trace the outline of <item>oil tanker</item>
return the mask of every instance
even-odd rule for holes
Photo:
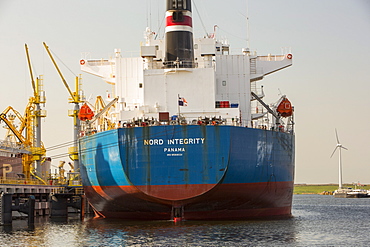
[[[97,214],[104,217],[133,220],[243,220],[259,218],[290,217],[294,179],[295,140],[294,131],[293,106],[285,95],[276,98],[276,103],[268,104],[263,101],[264,95],[262,87],[257,87],[256,83],[267,75],[292,65],[292,54],[260,56],[243,48],[239,54],[232,54],[228,43],[218,39],[216,34],[208,34],[202,38],[193,38],[193,30],[191,0],[166,0],[166,23],[164,39],[156,39],[154,33],[147,27],[145,40],[140,47],[140,57],[122,57],[120,49],[115,49],[115,55],[109,59],[90,59],[82,58],[80,62],[82,71],[98,76],[114,86],[114,91],[107,96],[112,102],[93,115],[85,104],[81,109],[82,128],[79,140],[79,150],[80,170],[86,196]]]

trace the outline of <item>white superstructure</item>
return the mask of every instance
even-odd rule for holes
[[[225,124],[231,124],[252,127],[252,116],[251,101],[255,98],[251,97],[251,83],[261,79],[266,75],[292,65],[292,54],[273,56],[259,56],[244,52],[239,55],[231,55],[229,45],[208,37],[194,40],[194,68],[182,68],[180,60],[178,68],[166,68],[163,64],[164,60],[165,42],[161,40],[155,40],[151,31],[146,29],[146,40],[140,47],[142,57],[122,57],[119,49],[115,49],[115,56],[110,59],[81,59],[81,70],[100,77],[105,81],[116,86],[111,99],[118,97],[118,107],[116,107],[113,121],[130,122],[136,119],[153,119],[159,122],[163,121],[163,113],[168,113],[169,120],[185,123],[194,123],[200,119],[211,118],[215,117]],[[187,99],[187,107],[179,107],[178,97]],[[180,119],[176,117],[180,114]]]

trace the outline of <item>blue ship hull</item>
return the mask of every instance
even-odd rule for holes
[[[168,220],[178,216],[188,220],[222,220],[245,219],[278,216],[290,217],[291,213],[294,173],[294,135],[282,132],[233,126],[164,125],[157,126],[114,129],[81,138],[79,142],[81,171],[85,192],[95,211],[103,216],[139,220]]]

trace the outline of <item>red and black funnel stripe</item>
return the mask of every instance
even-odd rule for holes
[[[167,12],[166,17],[166,32],[169,31],[171,31],[171,28],[177,26],[183,26],[184,28],[183,32],[184,31],[193,31],[191,30],[192,26],[192,21],[191,12],[186,13],[180,12]]]
[[[192,23],[191,0],[167,0],[166,24],[165,33],[165,55],[164,64],[166,68],[194,68],[194,57],[193,42]]]

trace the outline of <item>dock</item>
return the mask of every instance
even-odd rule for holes
[[[68,217],[68,213],[79,213],[81,218],[83,218],[85,213],[89,211],[83,191],[82,185],[65,186],[57,185],[49,185],[41,184],[39,180],[13,179],[0,179],[0,225],[7,225],[12,224],[12,219],[17,216],[23,215],[27,215],[29,224],[33,224],[34,220],[34,217],[42,216],[57,217]]]

